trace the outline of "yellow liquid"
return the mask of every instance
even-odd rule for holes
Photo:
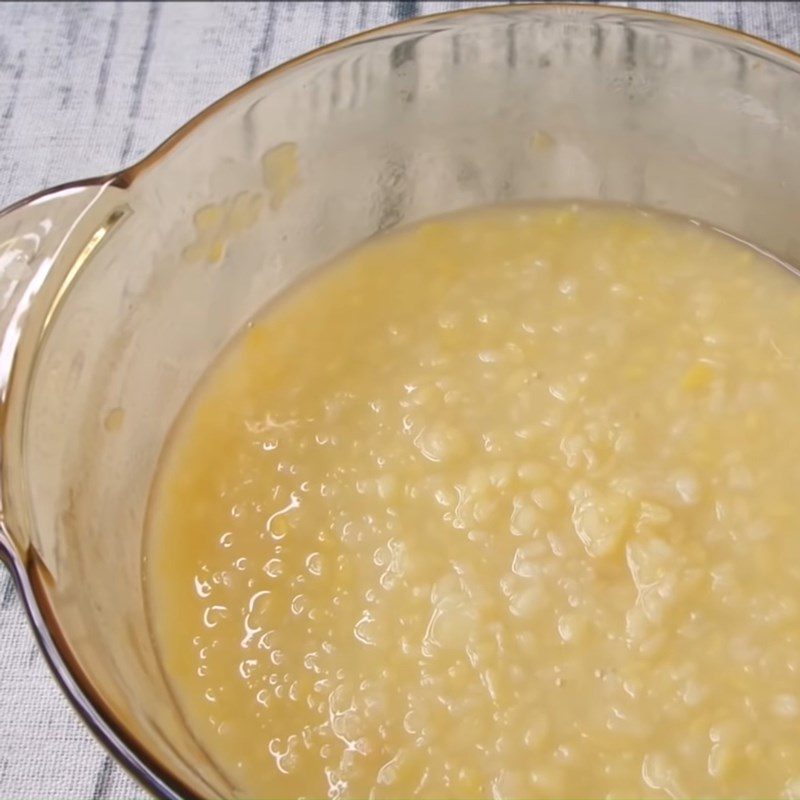
[[[690,222],[618,207],[560,205],[488,209],[436,220],[370,241],[272,305],[214,365],[178,423],[155,484],[147,555],[149,601],[162,660],[189,725],[229,779],[248,797],[800,797],[800,334],[800,294],[796,277],[758,252]]]

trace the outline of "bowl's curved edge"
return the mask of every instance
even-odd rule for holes
[[[6,565],[34,634],[37,645],[64,696],[93,735],[138,784],[163,800],[203,800],[195,792],[155,759],[137,739],[127,733],[126,729],[91,686],[91,682],[81,670],[60,630],[47,600],[42,576],[47,570],[38,566],[35,551],[31,550],[23,561],[9,549],[0,547],[0,562]]]
[[[759,37],[717,24],[669,13],[629,7],[580,2],[549,2],[548,1],[479,6],[408,18],[357,33],[294,57],[249,80],[210,104],[185,123],[143,158],[118,172],[117,176],[128,186],[138,176],[154,166],[175,147],[207,120],[221,112],[229,105],[263,83],[328,53],[335,52],[353,45],[384,38],[439,21],[447,21],[480,14],[520,14],[536,10],[554,14],[579,12],[588,16],[602,17],[608,15],[665,21],[689,28],[696,28],[720,36],[738,39],[745,45],[761,52],[765,51],[794,62],[800,71],[800,54]]]

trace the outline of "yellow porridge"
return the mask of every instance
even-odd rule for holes
[[[249,326],[211,370],[179,420],[155,482],[146,560],[150,613],[166,673],[196,738],[245,797],[800,797],[800,284],[792,273],[758,252],[690,221],[614,206],[555,205],[486,209],[431,221],[370,241],[277,301]]]

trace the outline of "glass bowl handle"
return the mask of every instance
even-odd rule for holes
[[[20,443],[19,414],[14,413],[15,394],[12,390],[17,372],[25,373],[26,339],[36,338],[36,332],[25,330],[41,296],[56,292],[69,268],[67,261],[74,262],[75,245],[81,253],[82,222],[108,186],[115,183],[117,176],[97,178],[53,188],[25,199],[0,212],[0,477],[2,484],[0,495],[0,558],[15,571],[26,563],[30,537],[21,515],[14,513],[13,501],[19,487],[12,484],[21,479],[10,466],[17,461],[13,448]]]

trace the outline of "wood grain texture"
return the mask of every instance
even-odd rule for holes
[[[462,2],[398,2],[147,3],[143,2],[86,3],[0,2],[0,206],[50,185],[115,170],[137,160],[203,107],[252,77],[293,56],[355,32],[406,17],[486,3]],[[8,577],[0,576],[0,798],[142,798],[146,796],[87,733],[58,690],[39,656]],[[684,15],[738,28],[800,51],[800,2],[683,2],[665,1],[615,3]]]

